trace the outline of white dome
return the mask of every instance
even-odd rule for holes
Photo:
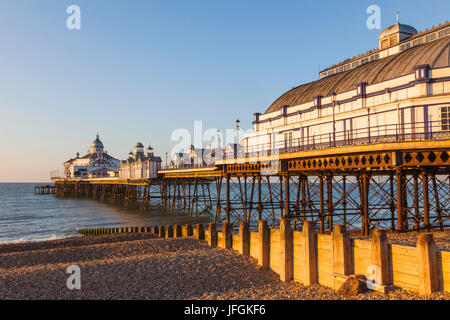
[[[97,134],[96,138],[91,144],[90,152],[93,153],[102,153],[104,148],[104,146],[100,139],[99,140],[99,135]]]
[[[99,135],[97,135],[95,140],[92,142],[91,147],[104,147],[104,146],[100,139],[99,140]]]

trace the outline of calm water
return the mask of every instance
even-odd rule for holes
[[[34,195],[34,184],[0,184],[0,243],[37,241],[78,236],[77,229],[86,228],[132,226],[148,226],[156,224],[207,222],[208,218],[199,218],[195,219],[180,213],[169,213],[160,209],[144,211],[129,210],[91,200],[69,199],[60,199],[52,195]]]

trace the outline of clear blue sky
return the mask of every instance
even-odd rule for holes
[[[158,155],[169,152],[175,143],[170,141],[171,132],[178,128],[193,129],[193,120],[202,120],[204,128],[233,128],[236,117],[241,120],[243,128],[250,128],[254,112],[264,112],[274,99],[294,86],[317,79],[319,66],[323,68],[344,59],[377,47],[377,37],[380,31],[366,29],[367,7],[372,4],[380,5],[383,28],[395,23],[395,10],[400,10],[400,21],[422,30],[447,21],[450,10],[450,1],[367,1],[363,0],[341,1],[295,1],[191,0],[168,1],[136,0],[131,1],[91,0],[0,0],[0,181],[48,181],[50,170],[59,169],[62,162],[74,156],[77,151],[84,154],[98,131],[110,155],[123,159],[138,140],[147,145],[150,137]],[[67,30],[66,25],[66,8],[73,3],[81,7],[81,30]]]

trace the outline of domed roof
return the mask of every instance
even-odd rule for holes
[[[414,27],[404,24],[397,23],[383,30],[380,34],[378,38],[380,40],[391,35],[398,33],[402,33],[410,35],[417,34],[418,32]]]
[[[394,55],[367,63],[353,69],[349,70],[326,77],[319,80],[298,86],[287,92],[280,97],[266,110],[265,114],[280,110],[283,105],[294,106],[313,101],[315,96],[321,96],[325,97],[329,96],[334,92],[338,94],[355,89],[357,84],[361,82],[365,82],[369,84],[373,84],[385,81],[408,74],[414,73],[414,66],[428,64],[432,67],[442,67],[450,65],[447,55],[441,53],[449,51],[450,37],[445,38],[414,47]]]
[[[104,146],[100,139],[99,140],[99,136],[97,133],[96,139],[92,142],[91,147],[102,147]]]
[[[142,143],[138,142],[135,146],[135,148],[144,148],[144,147]]]

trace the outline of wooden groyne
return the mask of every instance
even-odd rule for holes
[[[352,239],[344,226],[339,225],[329,234],[318,234],[313,223],[305,222],[301,231],[293,231],[288,220],[282,219],[279,229],[268,228],[267,221],[260,221],[256,232],[250,231],[247,223],[241,222],[238,234],[233,234],[229,223],[224,223],[220,232],[216,223],[191,225],[166,225],[146,227],[107,228],[78,230],[81,234],[90,235],[143,232],[152,233],[162,238],[194,237],[200,240],[206,240],[210,246],[235,250],[241,254],[251,256],[258,260],[258,264],[279,274],[282,281],[292,280],[307,285],[318,283],[337,290],[347,278],[354,274],[363,275],[368,279],[368,287],[385,293],[395,287],[418,292],[425,296],[437,291],[450,292],[450,251],[439,250],[436,245],[432,233],[423,233],[419,235],[416,246],[389,244],[385,231],[373,231],[372,236],[362,239]]]

